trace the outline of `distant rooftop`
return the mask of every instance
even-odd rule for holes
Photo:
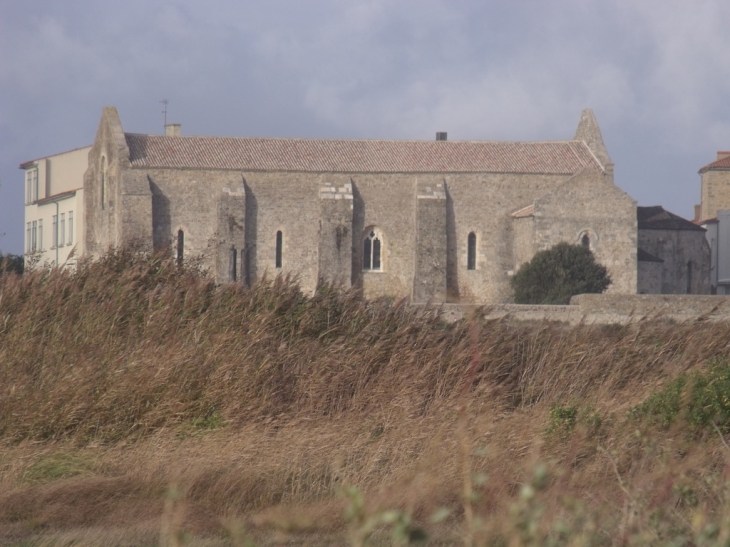
[[[700,174],[705,172],[709,170],[718,169],[730,169],[730,151],[718,151],[716,161],[706,165],[699,170]]]
[[[665,210],[662,206],[637,206],[637,213],[638,229],[669,230],[678,230],[705,231],[705,229],[692,222],[670,212]]]
[[[514,142],[468,141],[426,141],[247,138],[177,136],[167,136],[126,133],[125,138],[130,151],[131,166],[143,168],[213,169],[251,171],[345,172],[356,173],[401,172],[448,172],[457,173],[480,172],[541,174],[574,174],[587,167],[603,171],[603,167],[583,141]]]

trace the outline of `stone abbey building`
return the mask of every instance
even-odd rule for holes
[[[509,277],[536,252],[563,241],[588,245],[613,278],[609,293],[635,294],[637,290],[637,204],[613,183],[613,167],[592,111],[584,110],[573,140],[538,142],[447,141],[443,133],[434,141],[351,140],[247,138],[181,136],[179,125],[168,125],[166,135],[124,133],[116,108],[106,107],[103,112],[83,182],[85,251],[94,255],[112,246],[136,243],[155,249],[170,248],[179,260],[201,256],[218,282],[243,281],[289,273],[297,276],[304,290],[313,291],[320,278],[362,288],[366,297],[385,295],[412,298],[413,302],[442,301],[493,303],[510,300]]]

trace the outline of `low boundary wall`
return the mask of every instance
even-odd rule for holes
[[[730,296],[690,295],[619,295],[585,294],[573,297],[568,305],[534,305],[498,304],[481,306],[453,304],[444,304],[441,309],[442,316],[445,320],[454,321],[467,317],[474,313],[481,313],[487,319],[501,319],[505,318],[530,321],[557,321],[573,324],[628,324],[645,320],[702,321],[730,321]]]

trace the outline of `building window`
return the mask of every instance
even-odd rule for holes
[[[69,211],[68,216],[68,244],[72,244],[74,240],[74,222],[73,211]]]
[[[183,230],[179,230],[177,236],[177,255],[176,257],[178,266],[181,266],[183,264],[184,250],[184,234]]]
[[[26,203],[31,203],[38,200],[39,196],[38,177],[38,168],[34,168],[26,171]]]
[[[37,221],[33,221],[32,224],[31,247],[31,251],[34,252],[37,250]]]
[[[278,270],[282,268],[283,242],[283,235],[282,231],[277,231],[276,236],[275,261],[275,266]]]
[[[43,249],[43,220],[41,219],[39,220],[38,221],[38,233],[37,238],[38,250],[42,251]]]
[[[105,156],[102,156],[101,163],[101,206],[102,210],[106,209],[107,191],[107,161]]]
[[[61,213],[60,215],[59,242],[59,246],[64,245],[65,243],[65,213]]]
[[[581,244],[585,247],[590,248],[590,238],[588,234],[584,234],[581,239]]]
[[[365,236],[363,244],[363,270],[376,271],[381,271],[381,238],[379,233],[375,229],[371,229]]]
[[[52,220],[52,248],[54,248],[58,246],[58,219],[57,215],[53,215]]]
[[[26,253],[30,253],[31,251],[31,243],[32,223],[28,221],[27,225],[26,236]]]
[[[468,236],[467,247],[467,270],[476,270],[476,244],[477,240],[475,232],[470,232]]]
[[[234,246],[230,250],[229,273],[229,277],[230,281],[235,282],[237,279],[237,251]]]

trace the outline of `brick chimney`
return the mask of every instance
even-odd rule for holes
[[[171,137],[177,137],[181,136],[181,124],[166,124],[165,127],[165,135]]]
[[[723,159],[729,156],[730,156],[730,151],[718,151],[716,161],[719,160]]]

